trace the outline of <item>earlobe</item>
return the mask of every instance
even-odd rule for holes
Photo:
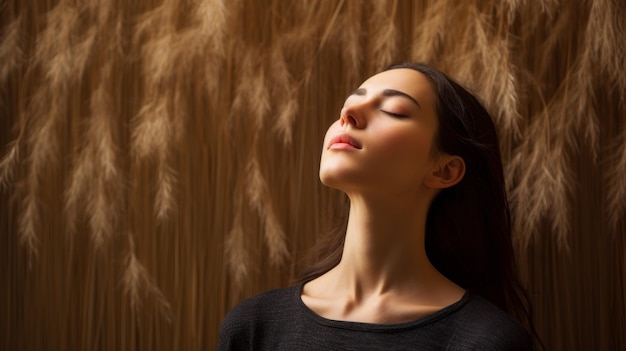
[[[453,155],[444,155],[446,156],[441,156],[431,173],[425,178],[425,185],[431,188],[441,189],[448,188],[458,183],[462,180],[465,173],[466,166],[464,161],[461,157]]]

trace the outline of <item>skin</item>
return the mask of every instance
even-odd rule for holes
[[[320,166],[320,179],[326,185],[345,192],[350,200],[350,209],[344,249],[341,262],[328,272],[304,285],[301,296],[304,303],[317,314],[328,319],[372,323],[396,323],[414,320],[437,311],[459,300],[465,291],[439,273],[426,258],[424,239],[427,211],[433,199],[440,190],[458,183],[463,177],[465,166],[462,158],[433,150],[433,142],[437,128],[436,97],[429,80],[419,72],[409,69],[395,69],[372,76],[347,98],[338,120],[330,126],[325,138]],[[341,135],[343,142],[331,143]],[[353,140],[352,145],[347,143],[347,136]]]

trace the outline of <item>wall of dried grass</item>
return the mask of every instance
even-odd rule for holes
[[[549,350],[625,349],[626,203],[626,80],[625,5],[619,0],[555,1],[436,0],[404,1],[249,1],[201,0],[122,1],[36,0],[0,2],[0,159],[0,304],[0,348],[7,350],[196,350],[213,349],[223,314],[238,301],[268,288],[287,286],[300,268],[299,261],[336,207],[339,195],[319,185],[317,171],[321,141],[327,126],[335,119],[346,94],[370,74],[395,61],[418,60],[436,65],[476,91],[490,107],[500,130],[520,256],[535,303],[537,328]]]

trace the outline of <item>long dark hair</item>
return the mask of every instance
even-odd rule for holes
[[[483,297],[515,317],[537,337],[532,324],[531,307],[526,291],[521,283],[511,238],[510,214],[496,129],[490,115],[477,98],[466,89],[443,73],[427,65],[418,63],[403,63],[390,66],[387,70],[405,68],[416,70],[428,78],[437,96],[436,109],[440,121],[435,140],[436,150],[461,157],[465,161],[466,171],[462,180],[454,186],[441,190],[431,204],[427,217],[425,240],[427,256],[437,270],[456,284]],[[318,260],[306,269],[300,278],[302,282],[316,278],[328,271],[340,262],[343,249],[347,216],[347,212],[341,215],[341,224],[313,249],[311,258]]]

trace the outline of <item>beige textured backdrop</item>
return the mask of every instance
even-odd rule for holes
[[[619,0],[558,1],[554,0],[286,1],[167,0],[33,1],[0,1],[0,286],[0,350],[213,350],[220,322],[227,310],[240,300],[267,289],[289,285],[301,267],[299,260],[325,226],[341,196],[319,185],[317,173],[322,137],[327,127],[337,116],[345,95],[370,74],[391,63],[408,60],[426,61],[444,70],[477,92],[491,109],[500,131],[520,257],[535,304],[535,321],[548,350],[616,350],[626,348],[626,220],[626,35],[626,6]]]

